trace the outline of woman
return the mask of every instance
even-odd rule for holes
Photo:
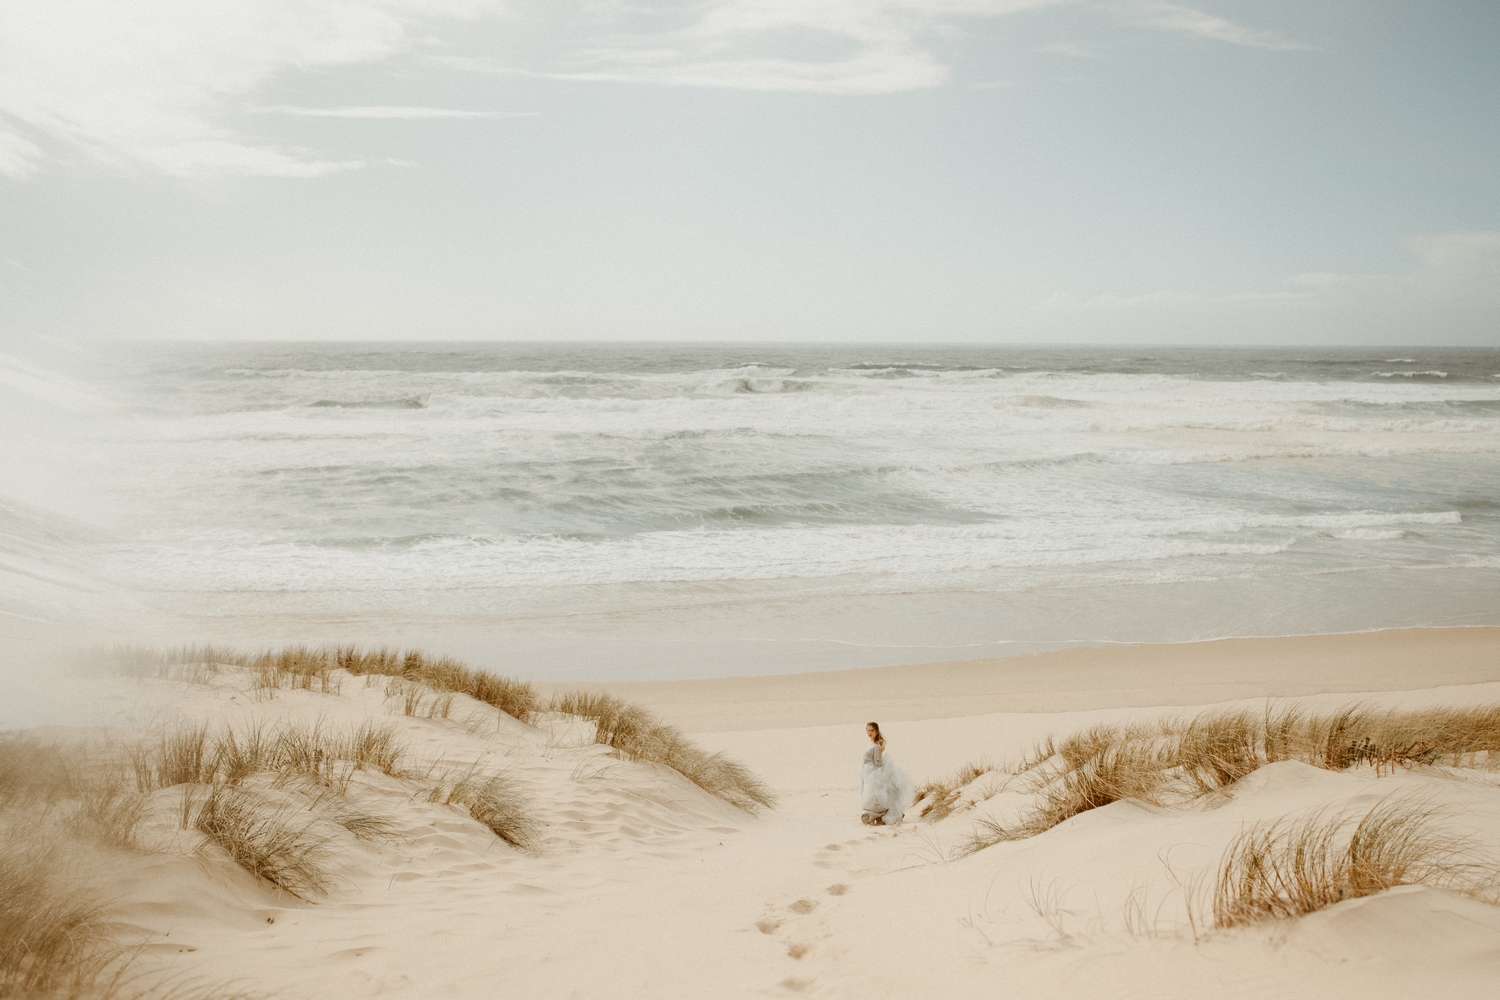
[[[862,760],[860,802],[862,811],[861,820],[868,825],[895,825],[901,822],[905,810],[912,800],[914,783],[902,768],[884,755],[885,741],[877,722],[869,722],[865,728],[871,743]]]

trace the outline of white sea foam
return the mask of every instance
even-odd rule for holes
[[[479,347],[264,346],[164,350],[108,387],[124,404],[89,430],[110,539],[87,541],[88,563],[107,581],[133,589],[199,592],[520,588],[753,581],[821,581],[829,590],[1024,589],[1066,584],[1217,579],[1390,567],[1470,566],[1500,550],[1500,396],[1490,356],[1419,354],[1420,360],[1216,354],[1128,357],[1112,352],[814,349]],[[1380,363],[1416,365],[1410,372],[1375,370]]]

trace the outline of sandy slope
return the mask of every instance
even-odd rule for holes
[[[1292,923],[1215,933],[1189,922],[1187,903],[1244,823],[1326,805],[1366,808],[1392,792],[1412,792],[1446,808],[1453,825],[1500,858],[1500,787],[1493,776],[1417,770],[1377,777],[1368,767],[1337,774],[1290,762],[1261,768],[1222,802],[1177,811],[1124,801],[1081,815],[1034,839],[1000,845],[959,861],[945,860],[979,815],[1012,816],[1026,798],[1006,790],[940,822],[871,830],[857,824],[856,769],[863,738],[857,724],[805,724],[699,732],[700,742],[746,760],[781,796],[777,810],[755,817],[720,803],[664,767],[620,761],[590,742],[589,726],[556,720],[533,729],[460,697],[449,721],[403,717],[378,689],[348,677],[339,696],[285,691],[259,702],[231,682],[209,687],[152,681],[135,690],[137,720],[319,718],[334,726],[375,715],[396,720],[420,757],[503,765],[523,783],[546,830],[535,851],[518,852],[460,813],[412,799],[410,790],[380,775],[356,778],[351,798],[398,826],[391,842],[340,841],[339,883],[326,899],[309,905],[276,893],[220,860],[160,854],[119,864],[114,915],[149,964],[188,977],[291,997],[907,997],[911,996],[1138,997],[1489,997],[1500,988],[1500,908],[1437,889],[1403,889],[1347,903]],[[1039,737],[1101,720],[1159,714],[1154,708],[1092,708],[1086,692],[1071,712],[886,716],[892,754],[919,777],[945,772],[976,756],[1015,760]],[[1369,695],[1376,704],[1476,704],[1500,702],[1500,682]],[[836,710],[863,719],[875,706],[852,696]],[[158,824],[170,827],[171,789],[160,793]],[[732,718],[741,710],[732,700],[716,705],[716,718]],[[1313,703],[1344,704],[1348,695],[1322,695]]]

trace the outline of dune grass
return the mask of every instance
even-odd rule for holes
[[[53,802],[70,792],[76,780],[76,771],[71,754],[61,753],[56,743],[22,733],[0,733],[0,808],[32,809]]]
[[[372,674],[392,676],[419,683],[439,692],[464,694],[492,706],[522,722],[530,722],[540,705],[540,698],[530,683],[474,669],[451,657],[428,657],[416,651],[398,651],[385,648],[365,650],[352,646],[343,646],[321,652],[337,667],[357,676]]]
[[[427,779],[426,800],[452,807],[462,807],[474,819],[501,839],[516,847],[524,849],[532,845],[537,833],[535,825],[529,817],[525,798],[506,775],[484,769],[479,762],[467,766],[440,771]]]
[[[982,758],[975,761],[966,763],[949,776],[925,782],[918,786],[914,794],[914,802],[918,804],[930,799],[929,803],[920,816],[933,820],[941,819],[951,814],[963,788],[985,774],[994,772],[997,766]]]
[[[130,746],[130,762],[139,789],[144,792],[185,784],[238,786],[257,774],[270,774],[283,780],[298,777],[320,785],[344,789],[355,771],[371,768],[393,777],[402,777],[405,751],[393,724],[367,721],[352,729],[337,732],[318,721],[307,723],[286,721],[275,725],[214,729],[205,724],[183,726]]]
[[[86,993],[87,988],[118,955],[102,926],[103,907],[70,872],[75,863],[41,830],[27,831],[10,826],[0,838],[0,996],[74,996]]]
[[[1099,724],[1057,741],[1049,737],[1012,770],[1029,778],[1038,803],[1009,826],[985,818],[959,850],[970,854],[999,842],[1035,836],[1080,813],[1126,798],[1162,805],[1179,804],[1226,792],[1234,783],[1266,764],[1292,760],[1335,771],[1368,764],[1379,774],[1417,766],[1500,767],[1500,707],[1377,710],[1357,705],[1330,712],[1316,712],[1294,704],[1268,707],[1263,711],[1215,710],[1188,717],[1125,725]]]
[[[211,682],[225,666],[247,668],[253,660],[251,656],[226,646],[207,644],[192,644],[162,649],[135,645],[118,645],[89,652],[85,658],[95,664],[102,663],[115,672],[138,678],[152,678],[204,684]]]
[[[749,813],[773,805],[773,797],[768,787],[743,765],[721,753],[710,754],[690,741],[676,728],[661,722],[645,709],[610,695],[594,692],[569,692],[555,696],[549,707],[551,711],[586,719],[595,723],[595,743],[611,746],[627,759],[657,763],[672,768],[707,792]]]
[[[330,867],[333,860],[328,838],[315,832],[314,822],[296,817],[286,805],[276,805],[252,793],[224,785],[214,785],[192,813],[192,826],[222,848],[238,866],[299,898],[308,899],[324,894],[332,883]]]
[[[138,972],[109,924],[106,874],[130,862],[131,852],[166,849],[156,836],[148,846],[137,842],[147,812],[164,819],[152,798],[165,789],[181,789],[180,826],[201,833],[236,865],[281,890],[311,901],[333,886],[341,827],[357,839],[393,838],[395,824],[360,808],[347,797],[352,777],[361,770],[379,771],[424,797],[466,814],[512,845],[527,846],[536,837],[524,796],[504,774],[474,766],[423,775],[412,765],[396,722],[369,720],[350,728],[289,720],[231,726],[187,722],[129,739],[101,732],[44,736],[0,732],[0,997],[108,998],[229,996],[224,990],[153,978]],[[226,670],[249,670],[255,686],[268,684],[336,694],[340,668],[324,669],[297,648],[250,657],[211,646],[162,651],[113,650],[114,667],[143,678],[212,683]],[[421,713],[439,717],[456,692],[433,692],[424,679],[401,682],[424,693]],[[434,661],[450,684],[465,680],[441,662],[401,656],[396,668],[430,678]],[[514,692],[481,679],[467,686],[518,709]]]
[[[1388,800],[1376,806],[1355,823],[1348,814],[1318,811],[1297,819],[1258,824],[1244,831],[1227,849],[1219,871],[1213,902],[1214,925],[1230,927],[1267,920],[1297,917],[1347,900],[1367,896],[1398,886],[1422,884],[1473,893],[1493,884],[1500,872],[1492,865],[1463,860],[1466,844],[1435,826],[1436,813],[1419,802]]]
[[[323,647],[293,645],[250,653],[219,645],[192,645],[162,650],[136,646],[117,646],[100,654],[117,671],[130,676],[183,680],[206,683],[227,666],[250,671],[254,688],[265,693],[277,690],[304,690],[330,694],[338,693],[339,670],[355,676],[382,675],[420,684],[440,693],[465,694],[527,723],[542,703],[531,683],[479,670],[448,656],[431,657],[418,651],[380,647],[367,649],[354,645]]]
[[[78,747],[28,734],[0,733],[0,997],[94,996],[100,992],[106,970],[121,955],[103,922],[103,906],[89,883],[89,865],[84,844],[96,825],[119,836],[118,797],[98,797],[95,777],[88,772],[86,757]],[[140,820],[133,790],[125,794],[136,814],[124,824],[129,827]]]
[[[244,812],[243,804],[227,794],[258,776],[268,777],[273,788],[297,781],[343,796],[355,772],[368,769],[423,787],[430,800],[463,807],[471,816],[511,844],[523,846],[532,838],[526,802],[501,773],[469,771],[458,777],[432,776],[441,767],[429,767],[425,775],[408,764],[408,750],[397,734],[395,724],[366,721],[349,730],[332,729],[320,721],[213,730],[206,726],[188,726],[134,747],[132,761],[139,788],[147,792],[176,785],[211,787],[210,796],[223,795],[225,815],[233,818]],[[318,811],[360,837],[388,836],[389,823],[333,800],[327,800]]]

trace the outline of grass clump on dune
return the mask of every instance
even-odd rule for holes
[[[274,806],[257,796],[228,786],[214,786],[193,814],[192,825],[224,850],[237,865],[283,890],[304,899],[325,893],[331,882],[329,868],[332,858],[327,838],[315,833],[312,821],[297,822],[285,806]]]
[[[79,996],[118,955],[119,949],[112,946],[102,927],[102,906],[70,873],[77,863],[54,845],[45,844],[46,831],[6,829],[0,841],[0,996]]]
[[[135,781],[142,793],[179,786],[184,788],[183,827],[197,829],[222,847],[238,865],[303,899],[326,890],[327,838],[314,832],[316,818],[326,819],[362,839],[391,836],[391,825],[342,801],[356,772],[368,769],[420,786],[432,801],[462,809],[508,843],[525,847],[533,835],[524,798],[503,775],[470,770],[461,776],[430,783],[406,764],[407,750],[393,723],[366,721],[349,730],[336,730],[318,721],[309,724],[286,721],[274,726],[258,725],[217,730],[205,725],[185,726],[134,746],[129,754]],[[263,793],[292,784],[307,795],[304,823],[291,818],[294,810]],[[206,800],[196,797],[206,788]]]
[[[464,694],[528,723],[541,702],[531,683],[479,670],[447,656],[432,657],[415,650],[404,651],[385,647],[366,649],[352,645],[319,648],[296,644],[251,654],[217,645],[196,645],[164,650],[130,646],[117,646],[104,654],[117,670],[130,676],[209,682],[226,666],[249,670],[256,689],[268,692],[280,689],[317,691],[326,694],[338,693],[339,669],[355,676],[384,675],[414,682],[438,692]]]
[[[366,651],[350,645],[329,651],[335,665],[357,676],[371,674],[388,675],[419,683],[440,692],[460,693],[492,706],[522,722],[530,722],[541,701],[530,683],[472,668],[450,657],[428,657],[416,651],[402,652],[384,648]]]
[[[963,788],[985,774],[994,772],[997,768],[987,760],[981,759],[964,764],[954,773],[944,778],[928,781],[918,786],[914,793],[914,802],[919,806],[927,799],[926,808],[918,815],[933,820],[941,819],[951,814]]]
[[[536,836],[536,829],[527,812],[525,799],[517,790],[511,780],[502,774],[485,771],[477,763],[441,775],[430,783],[426,796],[427,801],[465,809],[471,817],[500,838],[518,848],[528,848]]]
[[[259,774],[269,774],[284,780],[299,776],[321,785],[345,788],[354,771],[372,768],[393,777],[402,777],[405,751],[393,724],[365,722],[348,731],[329,730],[320,721],[313,724],[285,722],[273,727],[259,726],[215,730],[206,725],[191,725],[160,734],[154,741],[144,741],[131,747],[130,759],[138,787],[145,792],[183,784],[236,786]]]
[[[596,723],[595,742],[612,747],[628,759],[658,763],[674,769],[699,787],[739,808],[752,812],[774,802],[769,788],[744,766],[721,753],[710,754],[693,743],[676,728],[661,722],[645,709],[608,694],[585,692],[571,692],[554,697],[550,706],[551,711],[586,719]]]
[[[1465,844],[1433,826],[1434,811],[1412,802],[1387,801],[1376,806],[1352,827],[1349,816],[1320,811],[1298,819],[1259,824],[1243,832],[1228,848],[1219,872],[1213,903],[1214,923],[1220,927],[1301,916],[1346,900],[1372,895],[1397,886],[1422,884],[1472,893],[1494,882],[1495,868],[1460,861]]]
[[[114,829],[119,796],[97,796],[96,779],[87,773],[84,756],[79,748],[25,734],[0,734],[0,996],[94,996],[107,968],[121,956],[103,922],[103,906],[89,884],[90,863],[81,850],[97,822],[106,834]]]
[[[102,662],[117,672],[133,677],[172,680],[204,684],[211,682],[225,666],[245,668],[251,665],[253,657],[229,647],[210,644],[191,644],[172,648],[162,649],[132,645],[118,645],[89,653],[87,659],[96,664]]]
[[[1500,706],[1379,711],[1356,705],[1332,712],[1315,712],[1293,704],[1259,711],[1217,710],[1155,724],[1097,725],[1056,742],[1050,737],[1012,771],[1027,778],[1039,802],[1009,826],[983,819],[962,851],[969,854],[998,842],[1034,836],[1076,815],[1122,799],[1136,799],[1157,804],[1185,803],[1206,795],[1219,794],[1265,764],[1295,760],[1335,772],[1366,763],[1382,774],[1409,767],[1440,765],[1475,767],[1500,767]]]

